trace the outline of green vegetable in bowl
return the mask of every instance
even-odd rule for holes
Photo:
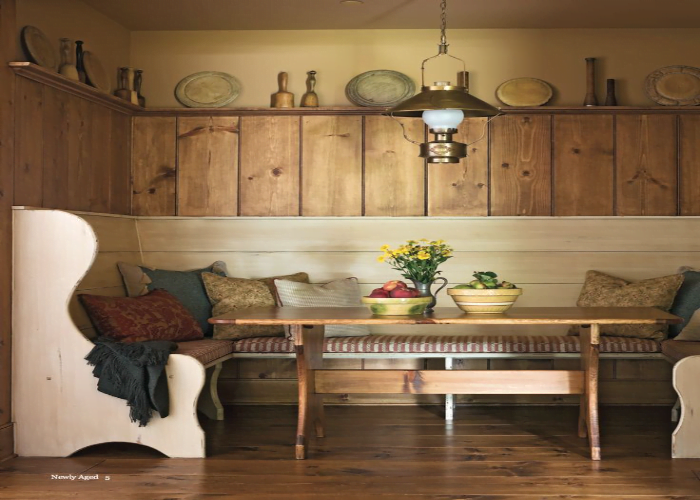
[[[513,289],[517,288],[515,284],[505,281],[498,282],[498,277],[496,273],[489,271],[484,272],[478,271],[473,274],[474,279],[467,284],[458,285],[453,288],[458,289],[497,289],[495,288]]]

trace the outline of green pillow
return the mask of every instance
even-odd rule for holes
[[[683,275],[684,280],[677,294],[673,304],[670,310],[671,313],[683,318],[683,323],[669,326],[669,338],[673,338],[680,334],[683,329],[687,326],[695,311],[700,309],[700,270],[689,268],[682,268],[678,271]]]
[[[129,297],[135,297],[144,295],[156,289],[164,289],[177,298],[194,317],[206,336],[212,336],[214,330],[207,320],[212,316],[212,308],[206,293],[202,279],[201,274],[205,272],[212,273],[221,276],[227,275],[225,262],[218,261],[205,268],[188,271],[182,271],[162,270],[119,262],[118,267],[121,274]]]

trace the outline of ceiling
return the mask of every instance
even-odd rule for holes
[[[405,29],[434,28],[439,27],[439,0],[364,0],[363,4],[342,4],[338,0],[81,0],[131,30],[226,30]],[[449,0],[448,5],[448,27],[456,28],[700,28],[700,0]]]

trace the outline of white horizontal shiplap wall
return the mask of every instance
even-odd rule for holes
[[[520,285],[525,290],[517,306],[574,306],[587,270],[594,269],[632,280],[637,280],[671,274],[683,265],[700,267],[700,217],[600,217],[378,218],[318,218],[304,217],[268,218],[143,218],[137,221],[144,263],[150,266],[173,269],[189,269],[207,266],[215,260],[224,260],[232,276],[255,278],[306,271],[316,283],[353,276],[358,277],[364,293],[399,274],[387,265],[376,262],[380,245],[397,246],[409,239],[444,239],[455,248],[455,257],[443,265],[444,276],[453,284],[469,281],[475,270],[494,270],[501,277]],[[439,332],[497,333],[494,327],[445,326],[393,326],[372,328],[376,332],[416,333]],[[520,327],[516,333],[562,333],[562,327]],[[439,296],[439,306],[454,306],[443,290]],[[507,333],[516,332],[510,326]]]
[[[680,265],[700,266],[700,218],[330,218],[218,218],[136,217],[78,213],[90,223],[98,236],[99,253],[93,266],[78,287],[78,291],[106,295],[124,295],[124,289],[115,263],[121,260],[166,269],[182,270],[205,267],[215,260],[225,260],[232,275],[252,278],[306,271],[315,283],[354,275],[359,278],[364,293],[399,274],[375,261],[382,244],[395,246],[410,238],[446,239],[456,249],[455,257],[444,265],[445,276],[453,283],[467,281],[473,271],[490,269],[525,288],[518,306],[574,306],[587,269],[595,269],[634,280],[674,273]],[[296,400],[296,371],[293,359],[244,359],[227,361],[218,386],[224,403],[289,404]],[[617,404],[668,404],[674,400],[668,364],[660,360],[625,360],[609,359],[602,361],[602,402]],[[556,369],[576,367],[577,360],[472,359],[456,361],[458,369]],[[331,368],[440,368],[442,360],[410,359],[329,359]],[[355,394],[326,399],[336,404],[392,404],[441,403],[440,397],[423,398],[412,395],[385,395],[379,398]],[[528,396],[464,396],[458,401],[476,404],[531,404],[576,403],[576,398]],[[495,327],[466,328],[453,325],[431,326],[386,326],[373,329],[378,333],[497,333]],[[70,305],[74,319],[87,335],[91,333],[90,323],[74,297]],[[497,332],[502,333],[563,333],[561,327],[536,327]],[[440,306],[452,306],[452,300],[443,292],[439,296]]]
[[[92,266],[86,275],[79,284],[69,303],[69,309],[73,320],[77,327],[87,336],[93,337],[95,333],[91,323],[84,310],[77,299],[77,295],[83,293],[113,296],[125,296],[125,291],[121,277],[116,264],[121,261],[136,264],[142,264],[140,245],[135,218],[129,216],[72,212],[89,222],[98,240],[98,253]]]

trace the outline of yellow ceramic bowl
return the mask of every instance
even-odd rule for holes
[[[362,297],[361,299],[363,304],[367,305],[373,314],[378,315],[403,316],[423,314],[428,305],[432,301],[432,297],[403,298],[378,298]]]
[[[465,289],[451,288],[446,291],[452,298],[457,306],[462,310],[469,313],[495,314],[504,312],[508,310],[522,293],[522,289],[518,288],[510,289],[501,288],[497,289]]]

